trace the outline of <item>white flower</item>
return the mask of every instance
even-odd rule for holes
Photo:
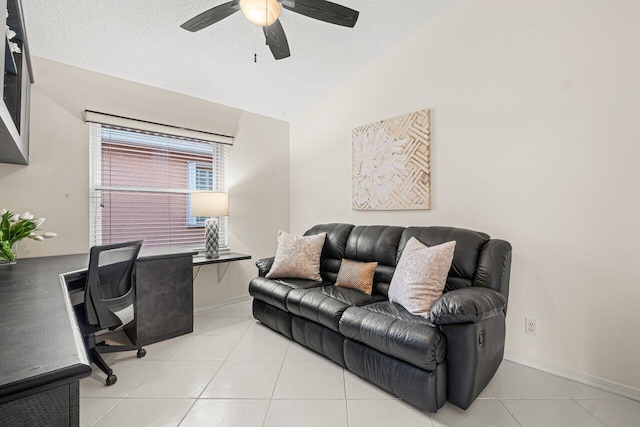
[[[29,237],[36,241],[40,241],[44,240],[44,237],[41,235],[34,235],[36,236],[31,236]]]
[[[384,208],[386,203],[401,184],[401,176],[406,167],[407,155],[402,152],[407,140],[397,140],[385,133],[385,129],[377,129],[369,128],[355,133],[353,141],[353,168],[354,200],[358,206],[363,206],[368,204],[371,209],[379,209]]]
[[[10,218],[10,222],[13,222],[14,223],[19,221],[20,217],[20,215],[19,214],[15,214]]]
[[[9,49],[10,47],[11,52],[16,53],[22,53],[21,49],[17,43],[10,41],[8,41]]]
[[[22,220],[27,220],[31,219],[31,214],[27,211],[25,211],[25,212],[19,215],[19,219]]]
[[[34,222],[36,226],[36,227],[40,227],[45,221],[45,218],[37,218],[39,219],[35,219]]]
[[[9,211],[7,209],[3,209],[0,211],[0,215],[3,215]]]
[[[57,237],[57,233],[53,232],[46,232],[43,234],[44,238],[53,238]]]

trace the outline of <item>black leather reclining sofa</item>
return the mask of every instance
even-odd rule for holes
[[[249,290],[253,298],[253,315],[260,322],[303,345],[320,353],[359,376],[394,394],[421,409],[436,412],[447,400],[464,409],[468,408],[494,375],[503,358],[505,337],[505,320],[509,287],[511,246],[507,241],[492,239],[486,234],[459,228],[438,227],[356,226],[345,224],[314,225],[305,235],[327,232],[321,259],[322,282],[297,279],[269,279],[265,277],[273,263],[273,257],[257,261],[260,276],[250,281]],[[444,294],[432,307],[430,319],[410,314],[402,306],[388,301],[387,292],[398,261],[407,242],[413,236],[429,247],[455,239],[456,247]],[[352,289],[333,286],[343,258],[366,262],[378,262],[371,296]]]

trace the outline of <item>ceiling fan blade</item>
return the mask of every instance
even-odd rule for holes
[[[299,0],[291,1],[282,1],[283,7],[294,12],[319,20],[333,24],[353,28],[358,20],[359,12],[338,4],[324,0]]]
[[[283,28],[279,20],[277,20],[271,25],[263,28],[267,43],[275,59],[278,60],[286,58],[290,56],[290,52],[288,42]]]
[[[204,12],[187,21],[181,25],[181,28],[193,32],[195,32],[207,27],[227,17],[240,10],[239,0],[234,0],[215,7]]]

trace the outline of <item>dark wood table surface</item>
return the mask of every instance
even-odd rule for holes
[[[47,384],[61,384],[90,375],[91,370],[69,299],[65,284],[60,275],[65,272],[87,268],[89,255],[68,255],[53,257],[19,259],[16,265],[0,266],[0,403],[27,390],[32,390]]]
[[[83,277],[88,266],[89,254],[19,259],[17,264],[0,266],[0,403],[11,400],[40,387],[67,383],[90,375],[91,369],[72,308],[63,274],[72,272]],[[154,259],[185,253],[195,254],[195,252],[183,249],[145,249],[141,253],[139,259]],[[74,273],[66,276],[72,280]]]
[[[226,253],[220,253],[217,257],[213,258],[207,258],[202,254],[198,254],[193,257],[193,265],[198,266],[212,264],[217,264],[251,259],[251,256],[249,255],[233,252]]]

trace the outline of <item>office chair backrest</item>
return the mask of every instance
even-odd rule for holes
[[[91,325],[96,325],[102,328],[109,328],[126,324],[133,320],[134,314],[134,285],[133,287],[135,264],[143,241],[130,242],[101,246],[91,247],[87,281],[85,287],[85,306],[87,322]]]

